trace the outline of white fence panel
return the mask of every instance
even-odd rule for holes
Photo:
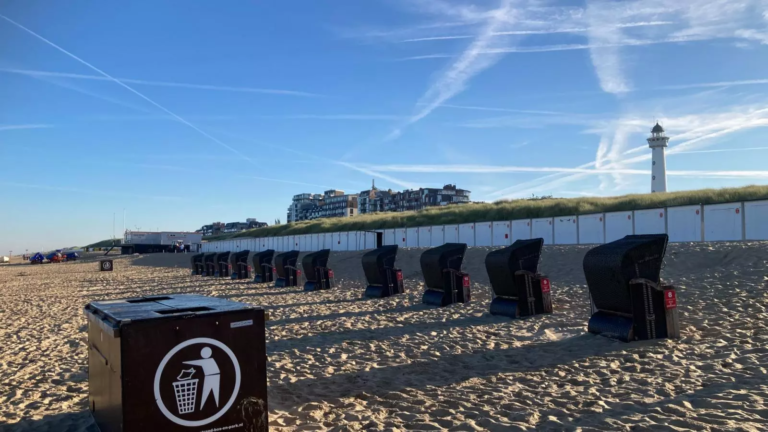
[[[459,225],[444,225],[444,239],[443,244],[448,243],[455,243],[459,242]]]
[[[530,218],[525,220],[516,220],[511,222],[511,226],[512,242],[519,240],[531,239],[531,222]]]
[[[742,203],[730,203],[726,204],[704,205],[704,241],[731,241],[742,240],[743,236],[742,225]]]
[[[348,233],[348,240],[347,251],[353,251],[362,250],[363,248],[358,243],[363,239],[359,232],[355,231]]]
[[[577,217],[575,216],[554,217],[554,243],[559,245],[578,244],[578,228]]]
[[[324,237],[323,249],[336,250],[338,250],[336,244],[337,246],[337,233],[326,233],[325,232]]]
[[[632,212],[614,212],[605,214],[605,242],[608,243],[623,238],[624,236],[633,234],[633,223]]]
[[[406,247],[407,243],[407,230],[404,228],[400,228],[395,230],[395,240],[397,245],[401,248]]]
[[[643,234],[662,234],[666,233],[666,213],[665,209],[661,208],[657,209],[640,210],[634,211],[634,234],[642,235]]]
[[[341,233],[333,233],[332,236],[333,236],[333,240],[331,250],[336,251],[340,251],[341,249]]]
[[[539,219],[532,219],[531,223],[532,225],[532,238],[542,238],[545,245],[549,245],[553,244],[553,237],[554,233],[553,224],[553,218],[541,218]]]
[[[702,209],[700,205],[694,205],[692,206],[672,207],[667,209],[667,228],[670,242],[698,242],[702,241],[702,217],[701,213]]]
[[[420,248],[429,248],[431,245],[432,227],[418,227],[418,244]]]
[[[418,247],[418,230],[417,226],[412,228],[407,228],[406,233],[406,247]]]
[[[507,246],[511,244],[511,222],[507,221],[502,222],[493,222],[493,246]]]
[[[305,251],[310,251],[310,248],[307,242],[310,238],[306,235],[300,235],[299,238],[299,250],[302,251],[307,252]]]
[[[492,246],[493,242],[493,222],[479,222],[475,224],[475,246],[482,247]]]
[[[383,245],[393,245],[397,244],[397,243],[395,239],[395,229],[388,229],[384,231],[383,240]]]
[[[745,222],[745,236],[746,240],[768,240],[768,201],[757,201],[753,202],[744,202]]]
[[[365,232],[364,235],[364,240],[362,246],[363,249],[366,250],[374,249],[377,247],[376,242],[377,233],[375,232]],[[382,237],[383,235],[383,230],[382,232]]]
[[[445,232],[445,226],[432,226],[431,229],[431,233],[430,246],[435,247],[440,246],[444,244]]]
[[[470,223],[468,224],[462,224],[458,226],[459,230],[459,243],[466,243],[468,247],[475,246],[475,223]]]
[[[349,250],[350,240],[350,232],[342,232],[340,236],[341,247],[340,249],[341,251],[345,251]]]
[[[579,244],[600,244],[604,243],[604,215],[601,213],[598,214],[582,215],[578,216]]]

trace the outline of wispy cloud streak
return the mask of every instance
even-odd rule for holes
[[[214,137],[199,128],[131,87],[82,59],[64,49],[38,34],[5,16],[0,14],[0,17],[38,39],[98,73],[108,79],[112,81],[156,107],[215,143],[238,155],[256,165],[251,159]]]
[[[492,66],[501,58],[499,55],[485,56],[481,54],[489,49],[494,34],[501,25],[511,19],[512,12],[509,0],[502,0],[500,8],[490,12],[488,21],[469,46],[461,53],[456,61],[451,64],[429,88],[417,103],[417,110],[410,118],[389,134],[388,139],[393,139],[399,136],[403,129],[423,119],[439,106],[463,91],[473,77]]]
[[[651,169],[607,168],[579,168],[545,167],[500,166],[492,165],[385,165],[376,167],[377,171],[388,172],[433,173],[527,173],[531,172],[576,173],[592,175],[612,174],[647,175],[651,173]],[[731,177],[764,178],[768,177],[768,171],[744,170],[669,170],[667,175],[676,176],[699,177],[703,178],[712,177]]]
[[[33,129],[50,128],[54,126],[46,124],[24,124],[22,125],[0,125],[0,131],[16,130]]]
[[[536,30],[519,30],[494,32],[491,36],[528,35],[537,35],[567,33],[583,33],[588,32],[592,29],[588,27],[566,27],[564,28],[556,28]],[[406,39],[399,42],[403,43],[446,40],[465,39],[469,39],[475,37],[472,35],[448,35],[444,36],[426,37]],[[675,24],[671,21],[651,21],[649,22],[642,22],[607,25],[604,27],[625,28]]]
[[[269,94],[305,97],[324,97],[324,95],[306,92],[288,90],[224,86],[156,81],[144,80],[125,78],[115,78],[123,83],[127,83],[148,86],[175,87],[202,90],[233,92]],[[29,70],[0,68],[0,72],[19,74],[31,76],[64,78],[85,80],[108,81],[113,80],[104,76],[57,72]]]
[[[69,192],[83,194],[106,196],[120,196],[145,199],[166,200],[186,201],[191,199],[187,198],[174,196],[163,196],[147,195],[119,192],[121,191],[98,191],[75,188],[56,186],[31,184],[12,182],[0,182],[0,185],[10,187],[47,190],[61,192]]]

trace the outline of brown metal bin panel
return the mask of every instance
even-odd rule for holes
[[[113,336],[112,332],[106,330],[98,318],[93,315],[88,315],[89,324],[88,328],[89,340],[89,407],[96,422],[102,432],[116,432],[121,431],[122,417],[120,370],[120,339]]]
[[[268,422],[266,367],[265,314],[262,309],[243,309],[244,304],[230,310],[218,311],[218,309],[233,306],[222,304],[216,305],[219,299],[202,298],[201,304],[210,299],[209,306],[217,310],[212,312],[199,312],[193,316],[181,314],[152,320],[133,321],[122,326],[123,369],[123,387],[125,422],[125,431],[195,431],[233,427],[233,431],[243,430],[266,431]],[[215,362],[213,367],[206,369],[210,359]],[[186,307],[196,308],[186,301]],[[213,391],[212,387],[218,388],[218,395]],[[245,424],[253,425],[247,430]]]

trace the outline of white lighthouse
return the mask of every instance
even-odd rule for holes
[[[651,136],[647,140],[649,146],[652,150],[652,193],[659,192],[667,192],[666,168],[665,149],[668,145],[669,137],[665,136],[665,131],[657,122],[651,131]]]

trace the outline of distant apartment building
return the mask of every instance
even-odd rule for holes
[[[231,222],[229,223],[215,222],[211,224],[202,226],[197,232],[202,234],[204,236],[210,236],[228,233],[234,233],[244,231],[249,229],[265,227],[269,225],[267,223],[258,221],[254,218],[249,218],[244,222]]]
[[[225,224],[221,222],[215,222],[208,225],[203,225],[198,232],[205,236],[209,236],[218,235],[224,232]]]
[[[360,192],[358,201],[359,205],[358,210],[360,214],[379,212],[394,212],[413,211],[435,206],[443,206],[453,204],[462,204],[470,202],[470,191],[457,188],[456,185],[449,184],[441,188],[421,188],[414,190],[407,190],[400,192],[384,191],[377,189],[374,184],[371,189]]]
[[[326,191],[322,194],[303,193],[294,196],[291,204],[288,208],[287,215],[287,223],[323,218],[338,217],[352,217],[357,214],[358,204],[358,194],[345,194],[344,191],[332,189]]]

